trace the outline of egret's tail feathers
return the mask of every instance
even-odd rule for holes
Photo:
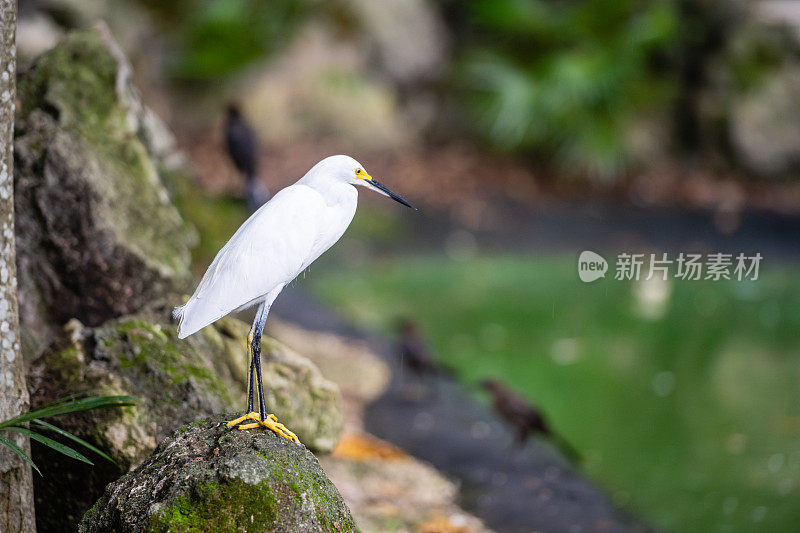
[[[183,306],[175,307],[173,311],[173,316],[178,322],[178,338],[184,339],[232,312],[241,311],[265,301],[271,305],[284,286],[282,282],[266,296],[260,296],[251,300],[240,306],[219,305],[208,298],[199,299],[193,295]]]
[[[185,313],[186,305],[174,307],[172,314],[173,318],[178,321],[178,334],[180,340],[184,338],[189,335],[183,330],[183,326]]]
[[[204,301],[201,302],[193,298],[182,306],[174,308],[173,315],[178,322],[178,335],[179,339],[183,339],[191,335],[233,311],[233,309],[221,309]]]

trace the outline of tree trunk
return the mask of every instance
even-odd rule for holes
[[[15,0],[0,0],[0,23],[2,30],[0,37],[0,248],[1,252],[0,259],[0,420],[6,420],[28,409],[29,400],[26,385],[24,364],[20,351],[17,300],[16,256],[15,251],[14,208],[13,140],[15,109],[16,50],[15,41],[17,8]],[[32,472],[30,467],[17,455],[5,446],[0,445],[0,532],[12,533],[35,531]],[[17,433],[4,432],[6,437],[11,438],[30,455],[30,442]]]

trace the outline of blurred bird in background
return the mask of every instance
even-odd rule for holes
[[[523,446],[531,435],[539,435],[547,439],[553,444],[569,459],[575,462],[580,461],[580,455],[564,438],[551,429],[540,409],[498,380],[489,378],[480,382],[480,386],[490,394],[493,408],[497,414],[516,430],[518,445]]]
[[[250,211],[254,212],[269,199],[270,195],[268,188],[258,180],[259,157],[258,152],[258,141],[254,132],[243,117],[240,109],[235,103],[228,104],[225,126],[225,140],[228,153],[235,166],[245,181],[245,192],[247,204]]]
[[[399,337],[398,350],[401,364],[417,378],[423,378],[427,376],[440,376],[452,378],[452,371],[437,362],[434,358],[429,344],[422,333],[417,323],[408,318],[401,318],[398,323],[397,329]]]

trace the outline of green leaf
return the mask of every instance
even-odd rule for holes
[[[72,434],[58,427],[35,418],[32,422],[42,427],[50,430],[76,442],[99,455],[105,459],[113,463],[114,461],[110,457],[100,450],[87,442]]]
[[[78,412],[95,409],[128,406],[135,405],[136,398],[131,396],[101,396],[76,399],[60,400],[43,408],[23,414],[8,420],[0,422],[0,429],[5,428],[36,419],[70,413]]]
[[[35,432],[22,427],[12,426],[4,429],[20,433],[49,447],[54,450],[59,452],[71,458],[93,465],[93,463],[83,455],[69,447],[47,437]]]
[[[21,448],[12,441],[0,435],[0,443],[4,444],[21,457],[34,469],[38,472],[41,477],[41,472],[35,464]]]

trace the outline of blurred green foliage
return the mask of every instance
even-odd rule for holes
[[[156,13],[175,42],[176,49],[169,65],[170,76],[182,81],[215,81],[239,70],[252,62],[272,54],[289,42],[292,34],[309,10],[313,2],[301,0],[180,0],[173,2],[161,2],[157,0],[140,0],[150,9]]]
[[[758,90],[764,73],[773,71],[798,52],[790,37],[773,27],[751,23],[752,14],[743,3],[694,0],[431,0],[446,22],[453,63],[442,68],[440,89],[447,102],[452,102],[463,121],[446,134],[457,138],[471,132],[501,152],[516,152],[554,163],[559,174],[610,182],[625,176],[627,170],[656,156],[667,157],[682,153],[737,165],[742,159],[731,142],[731,115],[745,93]],[[364,27],[357,2],[306,0],[177,0],[173,2],[138,0],[153,12],[173,46],[165,64],[174,81],[217,83],[255,62],[279,52],[291,41],[298,28],[311,17],[327,22],[338,36],[365,36],[357,45],[369,47],[369,36],[384,29]],[[351,79],[330,79],[338,83],[324,89],[352,92],[360,88]],[[400,94],[407,90],[425,92],[425,86],[393,87]],[[413,40],[415,28],[408,28],[408,40]],[[361,94],[351,100],[364,105]]]
[[[489,140],[502,149],[517,149],[551,157],[565,169],[589,173],[598,177],[613,178],[623,169],[628,157],[626,134],[632,124],[654,109],[664,108],[675,92],[675,82],[661,66],[674,48],[679,37],[679,15],[675,2],[666,0],[569,0],[554,2],[539,0],[468,0],[467,5],[467,33],[462,39],[458,76],[473,123]]]

